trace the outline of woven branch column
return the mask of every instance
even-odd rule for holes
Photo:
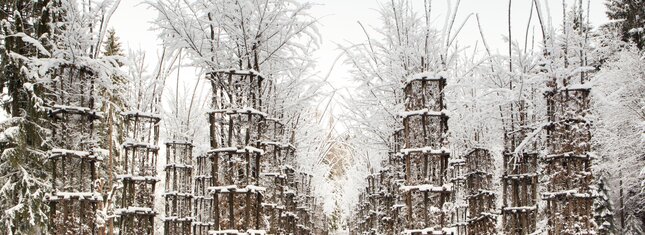
[[[503,231],[508,234],[519,234],[521,235],[533,233],[536,229],[537,217],[537,202],[538,196],[537,192],[538,182],[538,159],[537,142],[532,142],[519,149],[521,144],[534,130],[527,127],[532,123],[533,118],[528,117],[529,109],[525,102],[520,101],[507,107],[505,111],[510,114],[510,119],[507,126],[504,138],[505,143],[503,157],[502,196],[502,215]]]
[[[424,233],[443,234],[448,230],[450,217],[449,209],[444,205],[451,200],[452,185],[448,180],[448,161],[450,157],[450,151],[446,148],[447,144],[446,134],[448,130],[447,122],[448,117],[445,111],[444,96],[443,92],[447,82],[444,77],[425,74],[418,74],[407,79],[404,91],[405,97],[405,111],[400,114],[403,119],[403,141],[404,145],[400,152],[403,156],[405,173],[405,183],[400,189],[405,201],[405,208],[404,213],[406,217],[404,234],[420,234]]]
[[[467,194],[466,199],[468,202],[468,217],[467,226],[468,234],[497,234],[496,229],[496,224],[497,216],[495,213],[496,209],[495,202],[497,193],[493,191],[492,181],[494,169],[493,160],[489,150],[477,148],[470,151],[465,157],[466,175],[466,182]]]
[[[192,186],[193,182],[193,163],[192,154],[193,146],[190,142],[174,140],[165,143],[166,147],[166,165],[164,169],[166,177],[165,186],[165,191],[163,195],[165,199],[165,217],[163,218],[165,234],[180,235],[188,235],[192,234],[192,227],[193,217],[192,212],[194,195]]]
[[[262,205],[266,188],[260,186],[261,164],[264,160],[265,151],[261,147],[267,114],[261,111],[263,107],[262,100],[264,77],[256,71],[250,70],[219,70],[208,74],[212,87],[212,95],[211,110],[208,114],[210,127],[210,141],[211,149],[205,156],[198,158],[197,165],[198,170],[195,179],[196,191],[195,200],[196,216],[194,226],[194,234],[219,234],[236,232],[245,233],[264,233],[265,229]]]
[[[100,139],[95,126],[98,120],[103,118],[103,114],[95,109],[99,104],[94,100],[95,82],[96,78],[91,69],[72,65],[61,65],[60,67],[48,72],[52,76],[51,90],[46,92],[49,99],[55,102],[48,108],[48,115],[52,122],[52,144],[54,148],[47,153],[52,172],[52,191],[44,197],[50,208],[50,234],[99,234],[99,220],[104,221],[96,212],[98,208],[102,206],[103,197],[101,186],[98,182],[97,164],[103,161],[103,156],[98,153]]]
[[[122,113],[123,121],[125,125],[125,135],[126,139],[122,146],[123,151],[119,160],[116,178],[123,186],[117,195],[117,208],[115,211],[119,222],[120,234],[154,234],[154,222],[158,212],[154,209],[156,183],[161,180],[157,177],[157,159],[159,148],[157,145],[159,138],[159,123],[161,119],[159,115],[135,111]]]
[[[548,154],[542,159],[545,166],[545,175],[547,179],[546,192],[541,195],[543,200],[547,201],[548,234],[596,234],[596,228],[593,215],[593,205],[594,195],[590,187],[593,181],[591,166],[590,144],[591,138],[590,123],[586,118],[590,113],[590,89],[582,87],[557,89],[547,94],[548,115],[550,124],[547,128],[547,148]]]

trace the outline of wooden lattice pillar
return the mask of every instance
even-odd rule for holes
[[[509,106],[507,111],[510,113],[510,117],[505,128],[504,141],[505,142],[503,156],[502,195],[502,215],[503,231],[508,234],[520,234],[518,235],[530,234],[536,231],[537,216],[538,204],[537,206],[538,168],[538,152],[535,140],[525,142],[527,137],[536,130],[527,127],[533,124],[535,118],[528,115],[530,108],[525,102],[521,101]]]
[[[157,145],[159,138],[159,125],[160,117],[155,114],[147,113],[136,111],[122,113],[125,130],[125,140],[122,146],[123,151],[118,162],[117,178],[123,186],[117,196],[117,208],[114,213],[118,216],[119,224],[120,234],[154,234],[154,223],[157,213],[154,208],[155,194],[155,188],[158,181],[156,166],[159,148]]]
[[[404,157],[405,185],[400,188],[405,197],[405,216],[407,217],[404,232],[409,234],[436,233],[443,234],[449,226],[449,209],[444,206],[451,198],[452,188],[448,180],[447,171],[450,152],[446,147],[447,143],[446,134],[448,130],[447,122],[449,117],[445,114],[444,95],[443,91],[446,85],[446,79],[439,76],[435,77],[424,74],[420,74],[411,77],[407,82],[404,90],[405,96],[405,111],[400,114],[403,119],[403,134],[404,148],[400,150]]]
[[[261,205],[265,216],[269,217],[267,226],[268,232],[273,234],[284,233],[286,226],[281,218],[282,214],[286,208],[286,197],[284,191],[287,185],[287,177],[282,166],[293,166],[295,149],[293,145],[283,142],[285,138],[284,134],[285,130],[284,126],[278,119],[272,118],[266,118],[262,125],[262,141],[260,145],[265,154],[260,163],[260,185],[268,190],[264,193],[264,203]]]
[[[383,214],[381,211],[382,198],[380,182],[380,174],[372,174],[367,176],[367,186],[365,189],[365,196],[364,200],[366,213],[366,226],[369,230],[365,232],[374,233],[381,231],[379,227]]]
[[[213,227],[206,228],[210,234],[232,233],[234,231],[242,233],[264,233],[265,229],[262,204],[265,188],[260,186],[261,163],[265,153],[260,143],[263,139],[263,136],[267,114],[261,111],[263,107],[262,100],[264,77],[253,70],[218,70],[209,74],[213,92],[211,105],[212,109],[209,113],[211,148],[204,161],[197,164],[209,164],[210,172],[204,172],[202,179],[196,179],[196,183],[201,183],[207,195],[211,197],[211,207],[205,208],[209,215],[204,215],[199,223]],[[204,234],[205,228],[198,234]]]
[[[389,159],[383,162],[384,169],[379,171],[379,173],[373,174],[370,176],[372,179],[370,194],[374,207],[375,219],[375,223],[373,226],[376,230],[385,233],[394,233],[394,218],[392,213],[392,209],[395,204],[395,200],[394,193],[391,191],[394,181],[391,167],[390,167]]]
[[[451,221],[452,227],[456,228],[456,233],[454,235],[467,235],[467,218],[468,204],[465,199],[466,193],[466,182],[465,171],[466,161],[462,158],[458,159],[452,159],[449,164],[450,166],[450,180],[453,185],[453,199],[454,207],[453,212],[451,217]]]
[[[96,211],[98,207],[98,203],[102,202],[103,198],[102,194],[95,188],[93,183],[96,178],[96,162],[101,161],[101,157],[97,156],[90,152],[59,149],[54,149],[50,151],[49,158],[53,173],[53,192],[47,195],[46,199],[49,203],[51,212],[50,217],[52,224],[51,231],[56,234],[97,234],[98,232],[96,217]]]
[[[548,153],[543,159],[545,173],[547,177],[546,190],[541,196],[548,204],[546,208],[549,234],[596,234],[596,230],[593,215],[593,194],[590,187],[593,181],[591,166],[591,158],[589,154],[591,143],[590,123],[586,118],[590,112],[590,89],[579,85],[574,88],[557,89],[547,94],[548,113],[550,124],[547,128],[547,149]]]
[[[524,154],[517,156],[508,153],[504,155],[504,174],[502,179],[503,195],[503,205],[502,210],[504,229],[506,233],[515,234],[529,234],[536,230],[537,208],[537,187],[538,183],[537,178],[537,154]]]
[[[194,178],[195,182],[194,186],[193,213],[194,218],[193,225],[193,234],[198,235],[204,235],[208,234],[208,231],[214,228],[214,220],[211,216],[210,210],[214,207],[214,201],[213,196],[209,193],[207,189],[213,186],[213,181],[215,173],[213,173],[214,157],[212,154],[204,154],[196,157],[195,174]]]
[[[271,153],[279,156],[280,167],[278,167],[277,172],[271,172],[261,173],[261,181],[264,179],[265,183],[260,182],[263,187],[268,186],[265,199],[265,203],[263,203],[263,209],[266,215],[270,215],[271,221],[268,227],[270,231],[275,231],[276,234],[295,233],[296,219],[297,221],[296,211],[297,205],[296,174],[292,166],[294,159],[295,148],[291,145],[286,145],[278,144],[274,145],[267,143],[263,143],[266,149],[275,147],[275,152]]]
[[[50,208],[50,234],[99,234],[99,227],[97,210],[102,206],[103,197],[100,186],[96,184],[98,178],[97,165],[103,160],[103,156],[96,150],[102,147],[98,145],[102,142],[95,127],[99,119],[103,118],[103,114],[95,109],[99,105],[94,96],[95,88],[94,84],[96,79],[91,69],[74,65],[64,64],[48,72],[52,76],[51,90],[45,92],[53,104],[47,104],[48,116],[51,120],[52,137],[51,142],[53,149],[48,152],[48,161],[51,168],[52,191],[44,197]]]
[[[389,212],[391,217],[391,231],[396,234],[403,232],[406,217],[404,216],[403,209],[405,205],[404,196],[400,191],[401,186],[403,186],[405,181],[405,174],[404,155],[399,152],[403,147],[404,143],[403,138],[403,129],[397,129],[391,137],[390,151],[388,155],[388,168],[391,170],[390,183],[387,189],[391,196],[392,204],[389,208]]]
[[[279,173],[260,173],[260,185],[266,189],[264,196],[264,201],[262,204],[262,209],[267,219],[268,224],[267,225],[268,231],[266,232],[273,234],[278,234],[283,226],[281,222],[280,216],[282,212],[285,208],[284,196],[283,189],[286,182],[284,174]]]
[[[497,193],[493,191],[492,179],[494,170],[493,160],[489,150],[477,148],[470,151],[465,157],[466,175],[466,184],[467,194],[466,199],[468,202],[468,223],[467,228],[468,234],[497,234],[496,229],[496,217],[495,213],[496,209],[495,202]]]
[[[193,147],[192,143],[184,141],[171,141],[165,143],[166,147],[166,165],[164,169],[166,177],[165,184],[165,191],[163,195],[165,199],[165,217],[163,218],[165,231],[165,234],[188,235],[192,234],[192,226],[193,218],[192,214],[193,190],[192,186],[193,174],[192,151]]]
[[[215,219],[214,228],[208,232],[212,234],[233,233],[252,233],[255,231],[263,230],[263,224],[261,215],[262,193],[264,188],[248,185],[243,188],[235,186],[216,186],[210,188],[211,194],[214,194],[215,202],[214,208],[211,209]]]
[[[286,185],[283,190],[285,202],[285,207],[284,211],[280,215],[283,226],[281,231],[287,234],[296,234],[296,228],[297,218],[296,211],[298,206],[297,195],[297,180],[296,182],[297,175],[294,169],[289,166],[284,166],[283,172],[286,177]]]
[[[234,230],[242,232],[249,230],[260,230],[262,222],[259,215],[263,212],[261,207],[263,199],[262,196],[265,188],[257,186],[259,183],[259,162],[262,155],[262,150],[250,148],[241,150],[224,148],[222,149],[214,149],[208,152],[215,161],[213,171],[217,173],[214,176],[214,186],[208,188],[209,192],[212,196],[213,200],[213,208],[206,208],[212,213],[210,217],[213,221],[214,228],[210,231],[216,233],[219,231]]]
[[[379,190],[380,200],[378,209],[379,217],[377,229],[386,233],[393,233],[393,223],[394,221],[391,213],[391,209],[395,202],[393,194],[390,190],[392,182],[393,182],[391,169],[387,167],[385,169],[380,171],[379,176]]]
[[[392,190],[392,185],[394,182],[392,171],[392,169],[386,161],[384,170],[381,170],[378,175],[379,186],[377,192],[379,196],[378,208],[377,209],[378,217],[378,221],[377,230],[389,234],[394,233],[394,224],[395,220],[392,209],[396,202],[395,196]]]
[[[308,173],[304,172],[296,172],[296,185],[296,194],[295,198],[296,202],[296,210],[295,212],[297,216],[297,234],[310,234],[312,230],[310,222],[310,218],[312,205],[311,186],[312,175]]]

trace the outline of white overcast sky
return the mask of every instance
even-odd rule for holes
[[[338,44],[346,45],[365,41],[365,35],[357,22],[359,21],[367,27],[378,27],[380,23],[377,11],[386,0],[311,0],[315,5],[311,11],[314,16],[320,18],[320,33],[322,37],[322,44],[320,49],[315,55],[318,62],[317,70],[322,77],[329,72],[335,59],[339,56]],[[152,58],[160,47],[160,43],[156,38],[157,33],[152,30],[152,22],[156,17],[156,13],[143,4],[144,0],[122,0],[118,10],[112,18],[110,27],[114,28],[126,48],[135,49],[142,49],[148,52],[148,58]],[[507,53],[506,45],[503,39],[508,30],[507,16],[508,0],[461,0],[456,24],[461,24],[468,14],[475,13],[479,15],[486,40],[493,52]],[[513,39],[522,44],[531,6],[531,0],[513,0],[512,5],[512,27]],[[340,60],[331,72],[329,81],[336,89],[351,89],[350,76],[348,69]],[[458,38],[458,44],[464,46],[468,45],[473,46],[480,38],[475,19],[471,17],[464,27]],[[607,21],[604,4],[605,0],[583,0],[584,4],[590,3],[590,21],[593,26],[597,26]],[[441,28],[449,4],[454,8],[457,0],[433,0],[432,19],[437,28]],[[553,25],[561,25],[562,13],[562,0],[540,0],[544,6],[549,5]],[[418,6],[421,13],[423,6],[423,0],[410,0],[413,6]],[[572,6],[575,0],[566,0],[567,6]],[[197,76],[183,71],[181,76]],[[537,19],[534,14],[533,24],[537,24]]]

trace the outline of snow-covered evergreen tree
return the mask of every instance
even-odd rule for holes
[[[109,29],[108,32],[106,40],[104,43],[103,48],[103,54],[109,56],[123,56],[124,54],[121,44],[119,41],[119,37],[116,35],[116,31],[113,29]]]
[[[606,13],[610,20],[614,20],[611,24],[617,25],[620,29],[623,41],[633,41],[639,49],[643,49],[645,46],[645,1],[641,0],[607,0],[605,4],[607,9]]]
[[[599,176],[597,181],[598,181],[596,189],[596,197],[594,200],[594,215],[595,221],[598,226],[598,232],[601,234],[611,235],[616,233],[614,207],[611,200],[610,201],[609,192],[610,188],[606,183],[605,177]]]
[[[631,214],[627,216],[625,226],[626,227],[621,230],[625,235],[638,235],[643,234],[645,233],[645,229],[643,229],[644,225],[641,219],[634,215]]]
[[[33,86],[37,81],[30,70],[30,65],[41,58],[51,56],[48,50],[53,48],[49,41],[51,32],[50,25],[52,21],[53,5],[50,1],[3,1],[0,5],[0,87],[2,91],[2,105],[7,117],[0,121],[0,152],[0,212],[0,233],[9,234],[24,234],[45,233],[47,226],[48,207],[43,199],[50,186],[48,181],[49,177],[45,163],[50,131],[45,120],[46,115],[36,107],[43,101],[38,97],[43,96],[43,89]]]

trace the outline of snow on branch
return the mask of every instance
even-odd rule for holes
[[[18,33],[6,36],[7,37],[19,37],[25,42],[37,48],[39,53],[46,56],[51,56],[51,53],[43,46],[41,42],[29,36],[22,32],[21,32],[19,33]]]

